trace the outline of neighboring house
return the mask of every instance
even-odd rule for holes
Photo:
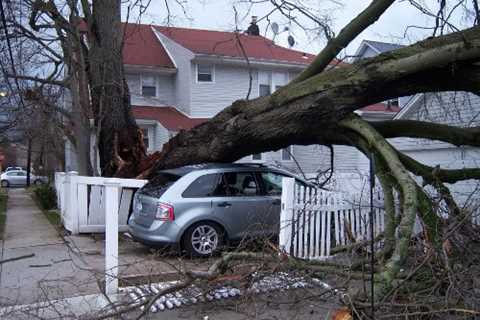
[[[180,130],[189,129],[209,119],[238,99],[245,99],[250,90],[249,99],[270,94],[293,79],[313,61],[314,55],[282,47],[270,40],[253,32],[247,33],[225,32],[127,23],[123,55],[126,78],[130,89],[133,112],[138,124],[144,130],[145,142],[149,153],[160,150],[165,143]],[[248,156],[239,161],[244,162],[274,163],[298,172],[293,156],[306,174],[313,174],[329,165],[328,148],[317,146],[291,146],[287,149]],[[399,111],[398,107],[385,104],[377,104],[360,110],[363,117],[375,119],[390,119]],[[352,169],[356,164],[356,156],[347,161],[342,157],[343,147],[338,147],[337,157],[341,166]],[[75,168],[74,154],[68,145],[66,159],[67,171]]]
[[[471,127],[480,126],[480,97],[474,94],[465,92],[444,92],[442,93],[425,93],[399,99],[399,105],[403,108],[395,115],[394,119],[401,119],[420,120],[462,127]],[[389,140],[398,150],[429,166],[439,166],[446,169],[473,168],[480,168],[480,148],[466,147],[458,147],[442,142],[423,139],[401,138]],[[363,41],[357,53],[358,57],[370,57],[376,54],[398,48],[398,45],[389,44],[371,41]],[[464,182],[460,182],[451,187],[460,202],[464,200],[479,188],[478,181],[470,180]],[[364,172],[368,170],[368,161],[365,156],[359,155],[358,170]]]

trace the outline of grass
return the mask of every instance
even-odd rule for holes
[[[58,229],[62,225],[60,213],[58,209],[45,209],[40,200],[37,193],[36,194],[35,189],[39,187],[32,187],[27,190],[27,191],[30,195],[39,209],[40,209],[47,219],[54,227]]]
[[[3,239],[3,235],[6,221],[6,211],[8,195],[7,195],[6,191],[0,188],[0,239]]]
[[[42,210],[43,212],[46,216],[48,220],[53,226],[58,227],[61,225],[61,217],[59,212],[57,209],[53,209],[51,210]]]

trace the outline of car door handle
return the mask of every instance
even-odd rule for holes
[[[231,203],[227,202],[220,202],[222,203],[218,203],[217,206],[220,207],[230,207],[231,205]]]
[[[273,200],[272,203],[274,205],[280,205],[281,204],[281,200],[279,199],[275,199],[277,200]]]

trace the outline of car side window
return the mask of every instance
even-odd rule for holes
[[[219,180],[219,174],[207,174],[202,176],[201,176],[194,180],[187,188],[182,194],[182,197],[186,198],[209,197],[214,196],[214,190],[218,184]]]
[[[287,176],[277,174],[279,173],[269,172],[261,172],[261,176],[264,186],[266,195],[275,196],[281,195],[282,191],[282,179]]]
[[[26,176],[26,172],[20,171],[21,172],[17,172],[17,176]]]
[[[231,196],[235,197],[238,196],[242,197],[247,196],[255,196],[259,194],[259,190],[257,182],[253,173],[249,172],[227,172],[222,175],[221,179],[214,192],[214,196]]]

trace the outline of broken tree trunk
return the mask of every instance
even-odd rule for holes
[[[137,166],[146,158],[146,152],[141,131],[135,121],[130,104],[130,96],[124,75],[124,69],[122,56],[123,34],[121,23],[121,2],[117,0],[104,0],[100,1],[93,1],[92,11],[90,15],[86,6],[83,11],[87,11],[86,20],[88,27],[89,48],[88,53],[91,101],[95,128],[99,129],[99,145],[100,167],[103,176],[113,176],[117,171],[135,172],[139,170]]]

